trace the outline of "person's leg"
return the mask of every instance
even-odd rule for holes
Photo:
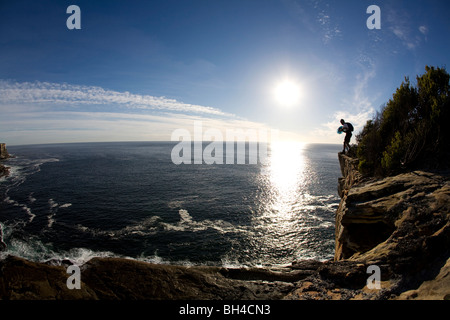
[[[343,153],[346,153],[347,150],[348,152],[350,148],[349,141],[350,143],[351,134],[346,133],[346,135],[344,141]]]
[[[352,134],[353,133],[349,132],[347,141],[348,153],[350,150],[350,143],[352,135]]]

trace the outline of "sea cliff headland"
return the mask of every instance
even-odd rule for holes
[[[18,257],[8,256],[0,262],[0,299],[9,300],[79,299],[90,300],[257,300],[329,300],[450,299],[450,183],[446,172],[413,171],[385,178],[364,178],[357,170],[358,159],[338,154],[342,175],[338,182],[338,190],[341,200],[336,215],[336,247],[334,259],[327,261],[301,260],[284,267],[264,268],[236,268],[153,264],[130,259],[114,258],[94,258],[80,266],[80,289],[69,289],[67,283],[69,276],[67,269],[73,262],[65,261],[32,262]],[[368,283],[373,265],[378,268],[380,277],[375,289]]]
[[[358,160],[339,153],[339,159],[343,177],[339,182],[340,195],[342,199],[336,214],[336,240],[335,261],[352,261],[379,266],[381,270],[381,282],[385,289],[384,297],[399,299],[450,299],[450,277],[448,273],[450,264],[450,184],[448,171],[433,172],[421,171],[413,171],[383,178],[363,178],[356,169]]]
[[[0,160],[3,160],[9,158],[10,156],[6,148],[6,144],[4,143],[0,143]],[[8,175],[9,171],[7,166],[6,168],[1,162],[0,164],[0,178],[4,176]]]

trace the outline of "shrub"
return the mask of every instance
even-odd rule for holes
[[[383,153],[382,159],[381,160],[381,164],[383,169],[388,172],[395,171],[402,162],[402,157],[404,153],[403,148],[403,142],[399,131],[396,132],[390,144]]]

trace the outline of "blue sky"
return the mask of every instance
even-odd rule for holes
[[[308,142],[341,143],[343,137],[336,134],[340,117],[352,122],[357,133],[382,104],[387,102],[407,75],[414,81],[417,74],[424,74],[425,65],[447,67],[450,49],[450,23],[448,17],[449,1],[361,1],[282,0],[86,1],[40,1],[0,0],[0,140],[10,145],[60,142],[170,140],[172,131],[181,127],[193,131],[193,121],[202,121],[204,127],[222,130],[237,128],[246,130],[256,128],[279,130],[282,137]],[[274,88],[286,79],[300,87],[300,98],[287,108],[274,98]],[[74,4],[81,8],[81,30],[70,30],[66,27],[67,7]],[[368,30],[366,20],[371,16],[365,12],[372,3],[381,8],[381,30]]]

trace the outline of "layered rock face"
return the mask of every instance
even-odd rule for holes
[[[6,159],[10,157],[10,156],[7,151],[5,143],[0,143],[0,160]],[[6,167],[2,164],[0,162],[0,178],[9,174],[9,172],[8,167]]]
[[[5,159],[9,157],[9,155],[7,151],[5,143],[0,143],[0,159]]]
[[[342,199],[336,215],[336,242],[335,261],[346,260],[363,262],[382,266],[382,277],[396,280],[397,289],[391,288],[393,292],[417,286],[425,281],[434,279],[445,265],[450,256],[450,185],[448,172],[433,173],[421,171],[415,171],[381,179],[363,179],[355,170],[358,161],[339,153],[339,159],[344,177],[340,181],[340,192]],[[450,285],[446,293],[442,298],[450,293]]]

